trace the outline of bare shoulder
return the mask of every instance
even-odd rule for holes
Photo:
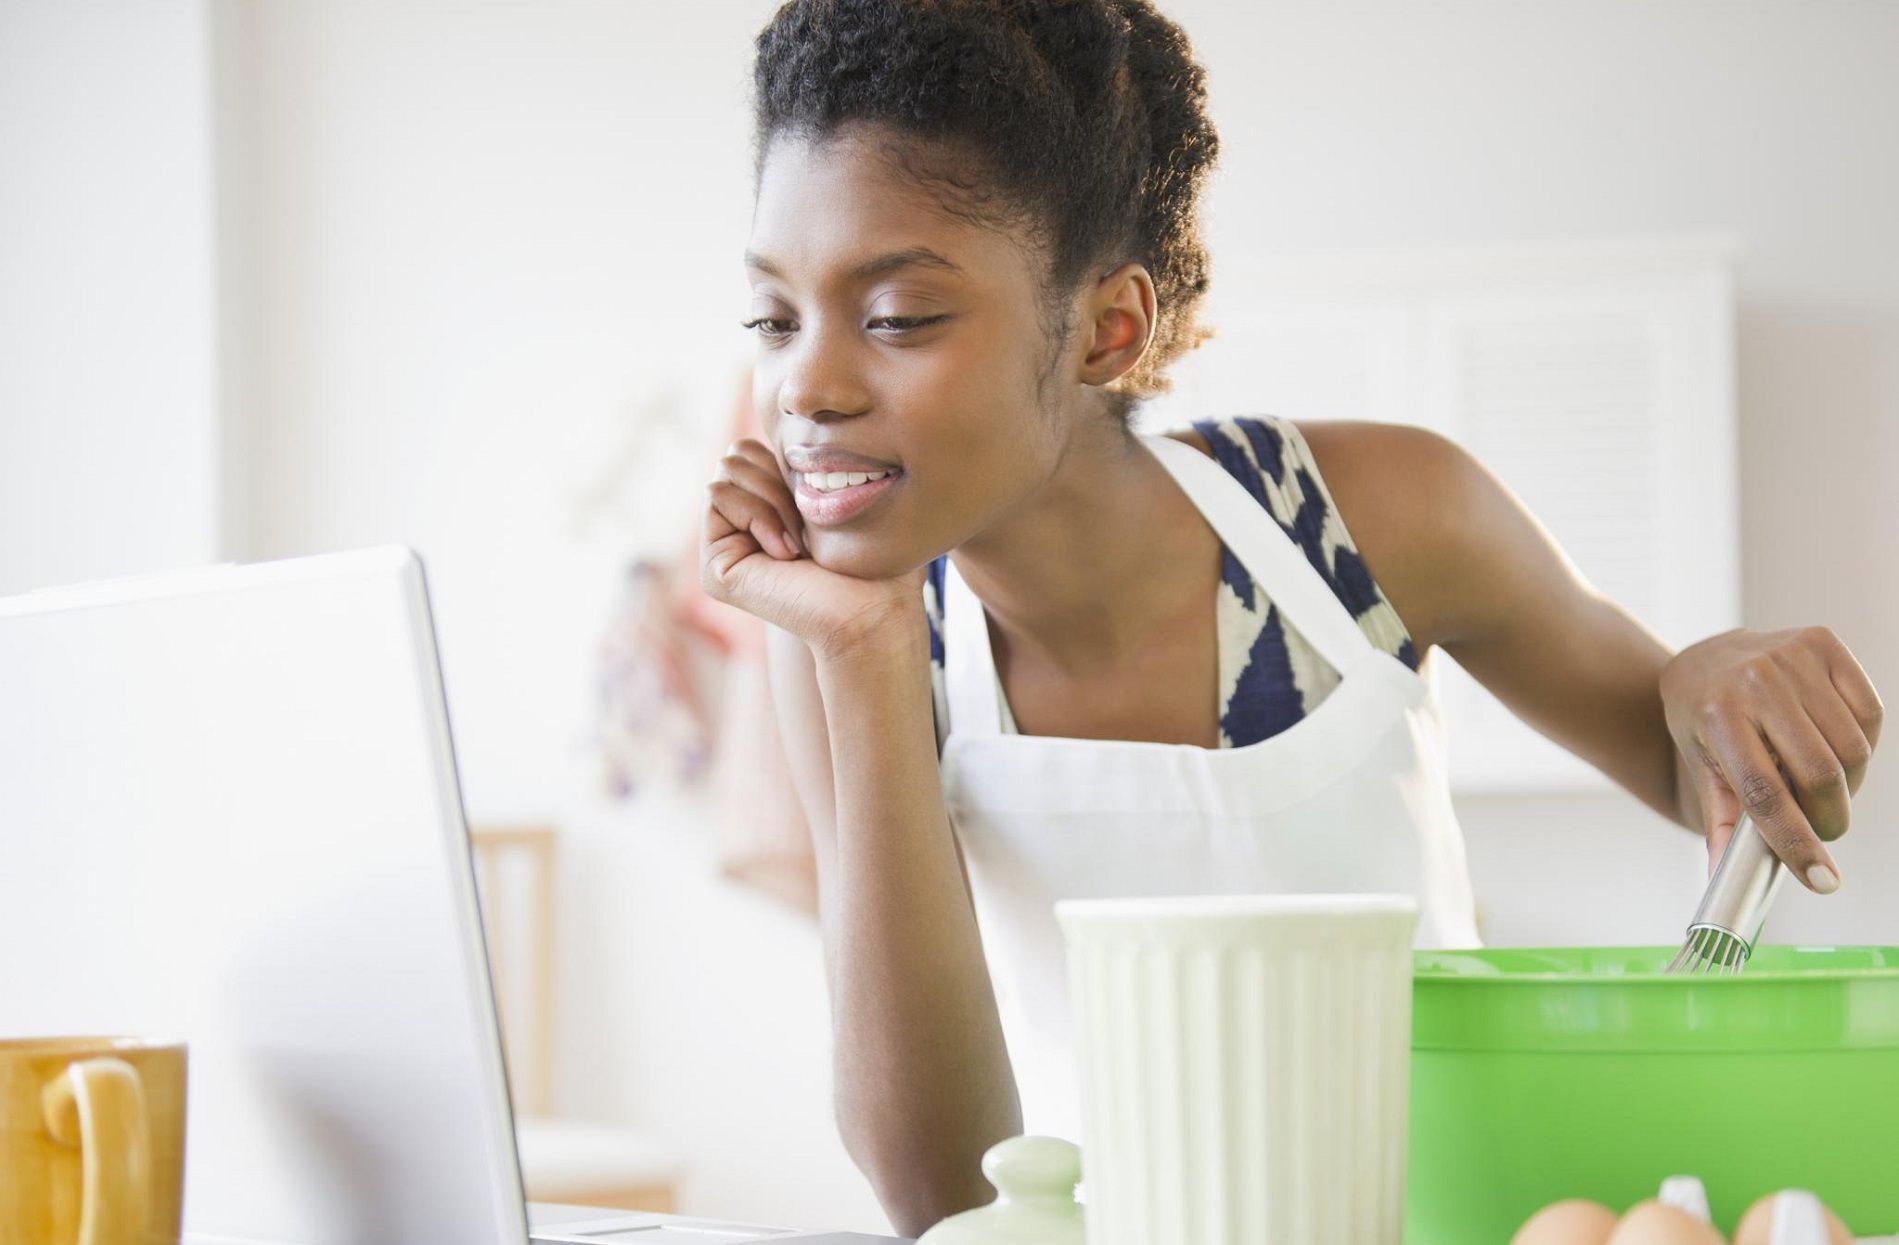
[[[1366,421],[1297,421],[1293,426],[1305,441],[1323,487],[1371,575],[1399,614],[1420,653],[1458,633],[1462,611],[1473,595],[1471,576],[1482,572],[1481,561],[1472,561],[1470,542],[1484,521],[1487,475],[1467,451],[1445,436],[1416,426]]]
[[[1361,535],[1383,543],[1400,530],[1414,529],[1444,515],[1444,503],[1466,500],[1476,465],[1468,452],[1444,435],[1417,426],[1355,420],[1289,421],[1304,439],[1321,478],[1356,541]]]

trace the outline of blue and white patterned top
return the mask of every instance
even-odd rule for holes
[[[1218,464],[1244,486],[1301,548],[1374,645],[1416,671],[1420,658],[1401,620],[1370,575],[1327,492],[1305,440],[1291,420],[1268,416],[1199,421],[1192,426],[1206,439]],[[1221,710],[1219,741],[1221,748],[1244,746],[1280,733],[1310,713],[1340,681],[1340,676],[1296,630],[1286,625],[1259,585],[1224,545],[1216,611]],[[948,733],[948,706],[944,683],[941,605],[946,557],[936,559],[927,570],[924,592],[929,625],[935,723],[939,752]],[[1014,734],[1016,727],[1003,697],[1003,731]]]

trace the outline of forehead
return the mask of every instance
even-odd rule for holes
[[[773,139],[762,163],[748,251],[791,280],[834,280],[878,257],[921,248],[946,257],[971,278],[1024,273],[1025,244],[1018,230],[1000,221],[981,220],[952,200],[951,186],[917,174],[918,163],[886,137],[860,130],[817,139],[788,134]]]

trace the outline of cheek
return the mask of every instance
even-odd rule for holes
[[[1047,478],[1060,448],[1060,419],[1044,408],[1033,365],[1037,360],[1026,358],[1020,346],[1014,352],[991,356],[971,364],[955,379],[956,391],[939,400],[945,458],[956,463],[960,483],[974,499],[983,498],[991,508],[1007,507]]]
[[[842,528],[805,528],[813,559],[826,568],[862,578],[883,578],[903,574],[971,539],[1034,493],[1051,474],[1061,442],[1061,420],[1042,408],[1038,384],[1043,359],[1029,342],[1013,335],[995,335],[880,359],[870,380],[874,407],[886,415],[887,447],[901,454],[909,478],[902,482],[900,501],[874,520]],[[771,417],[771,389],[758,387],[761,418]]]
[[[1060,448],[1062,419],[1045,408],[1040,376],[1041,338],[1004,337],[957,360],[943,375],[933,378],[935,389],[929,396],[935,447],[956,476],[949,487],[963,491],[965,504],[956,508],[984,519],[1013,504],[1048,477]]]

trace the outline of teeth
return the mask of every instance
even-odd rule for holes
[[[815,491],[826,492],[860,485],[882,479],[890,473],[885,469],[867,472],[820,472],[806,473],[803,478],[806,484]]]

